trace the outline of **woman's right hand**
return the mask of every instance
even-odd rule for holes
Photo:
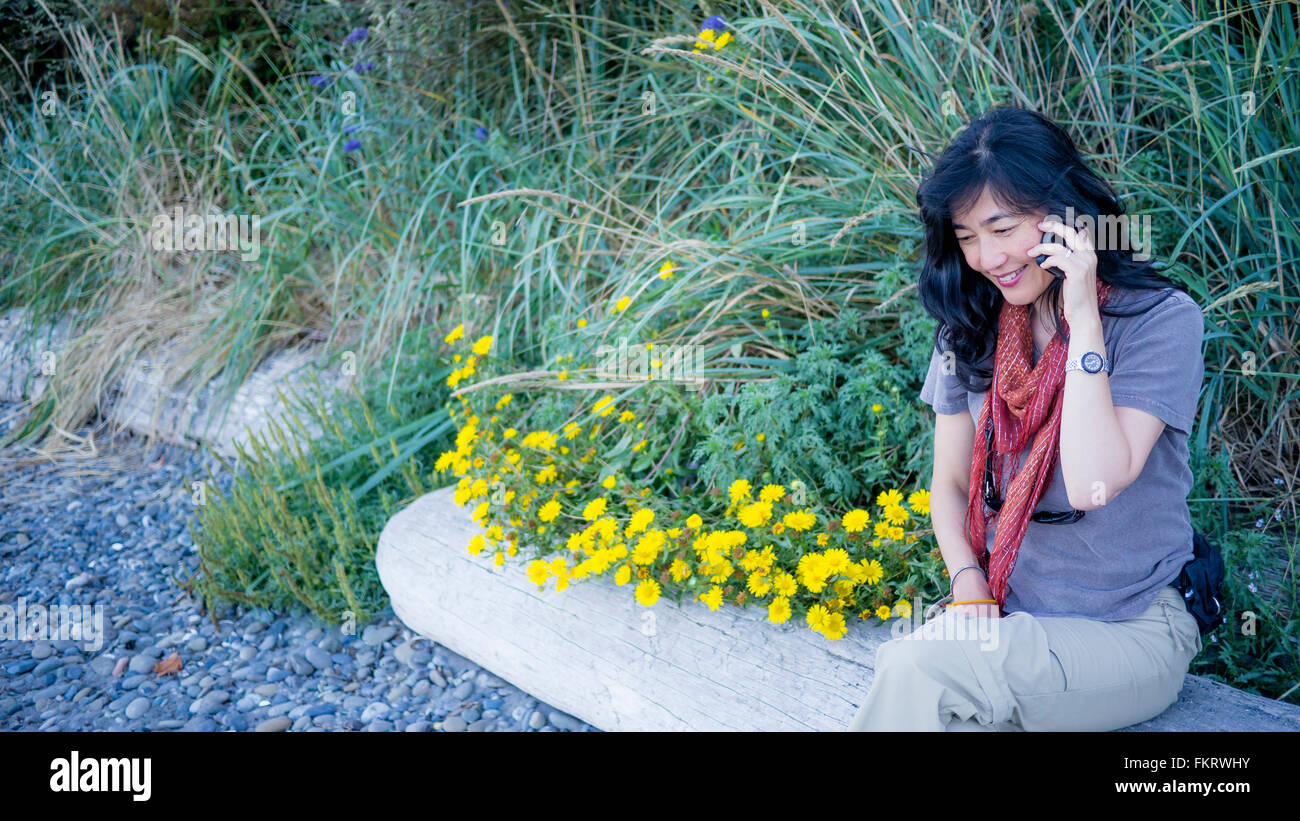
[[[976,600],[988,600],[994,598],[982,572],[972,569],[960,574],[953,588],[953,600],[957,602]],[[982,615],[991,618],[1000,618],[1000,607],[995,603],[990,604],[965,604],[946,607],[945,610],[979,616]]]

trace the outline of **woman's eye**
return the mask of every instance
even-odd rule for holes
[[[994,232],[999,235],[1003,235],[1011,232],[1014,228],[1007,228],[996,231]]]

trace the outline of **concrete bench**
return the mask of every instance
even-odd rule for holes
[[[422,496],[392,518],[381,534],[375,562],[397,616],[411,629],[472,660],[530,694],[605,731],[724,730],[844,730],[870,687],[876,648],[893,636],[888,625],[854,622],[845,638],[831,642],[800,624],[774,625],[766,620],[765,608],[724,605],[716,612],[693,600],[679,606],[665,598],[648,609],[634,602],[630,585],[618,588],[609,577],[597,577],[573,583],[564,592],[538,591],[521,570],[519,556],[497,568],[489,551],[470,557],[465,546],[482,530],[453,499],[453,486]],[[1147,731],[1300,731],[1300,707],[1251,694],[1199,676],[1188,675],[1178,702],[1156,718],[1125,729]]]

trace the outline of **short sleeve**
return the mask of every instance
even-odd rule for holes
[[[1109,382],[1113,405],[1139,408],[1160,418],[1169,426],[1189,435],[1192,428],[1204,373],[1202,347],[1204,320],[1199,306],[1182,291],[1175,291],[1173,295],[1131,320],[1136,324],[1121,339],[1116,351],[1106,351],[1113,363]]]
[[[955,358],[951,355],[945,368],[945,358],[936,346],[931,359],[925,382],[919,396],[920,400],[930,405],[938,413],[950,415],[969,412],[967,392],[958,379],[955,370]]]

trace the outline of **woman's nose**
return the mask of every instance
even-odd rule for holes
[[[1007,254],[1002,250],[1001,245],[996,238],[990,237],[980,239],[979,256],[979,261],[983,271],[989,273],[998,273],[1007,261]]]

